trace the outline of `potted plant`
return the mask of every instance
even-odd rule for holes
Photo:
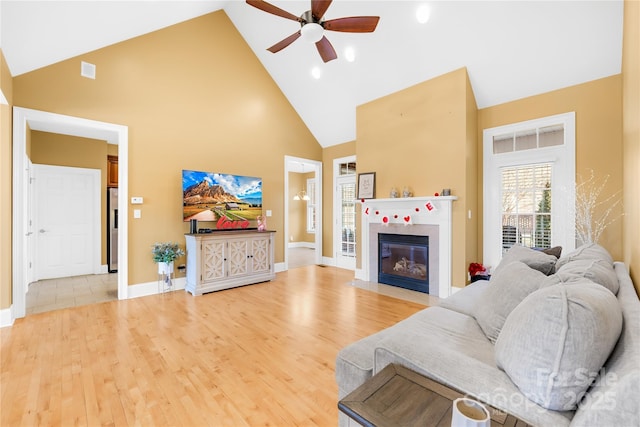
[[[168,277],[173,271],[173,264],[175,259],[185,254],[185,252],[181,249],[177,243],[167,242],[163,243],[154,243],[152,250],[153,258],[154,262],[158,263],[158,274],[166,274]]]

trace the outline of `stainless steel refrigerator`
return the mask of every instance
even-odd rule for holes
[[[107,201],[107,260],[109,273],[117,272],[118,266],[118,188],[108,188]]]

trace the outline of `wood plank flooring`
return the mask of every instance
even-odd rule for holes
[[[0,426],[7,426],[311,426],[333,426],[337,424],[337,388],[334,375],[336,354],[343,346],[395,323],[422,309],[423,305],[394,298],[352,286],[353,272],[329,267],[309,266],[278,274],[275,281],[193,297],[182,291],[122,301],[115,301],[32,315],[18,321],[11,327],[1,329]]]

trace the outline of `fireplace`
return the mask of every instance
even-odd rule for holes
[[[426,293],[429,293],[429,236],[396,234],[378,233],[378,282]]]
[[[443,298],[448,297],[451,293],[452,255],[452,203],[458,198],[454,196],[440,196],[436,197],[418,197],[379,199],[366,199],[361,201],[362,229],[362,268],[356,271],[356,278],[366,281],[378,281],[380,253],[378,234],[393,234],[407,236],[422,236],[427,238],[425,261],[421,263],[414,258],[413,270],[417,269],[415,263],[426,264],[426,279],[423,292],[427,292],[431,295]],[[399,260],[394,261],[393,268],[395,263],[402,260],[402,255]],[[411,259],[405,255],[409,264]]]

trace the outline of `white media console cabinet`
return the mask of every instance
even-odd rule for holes
[[[187,255],[186,276],[186,284],[185,289],[195,295],[271,280],[275,278],[274,261],[274,231],[240,230],[233,230],[199,234],[185,234]]]

